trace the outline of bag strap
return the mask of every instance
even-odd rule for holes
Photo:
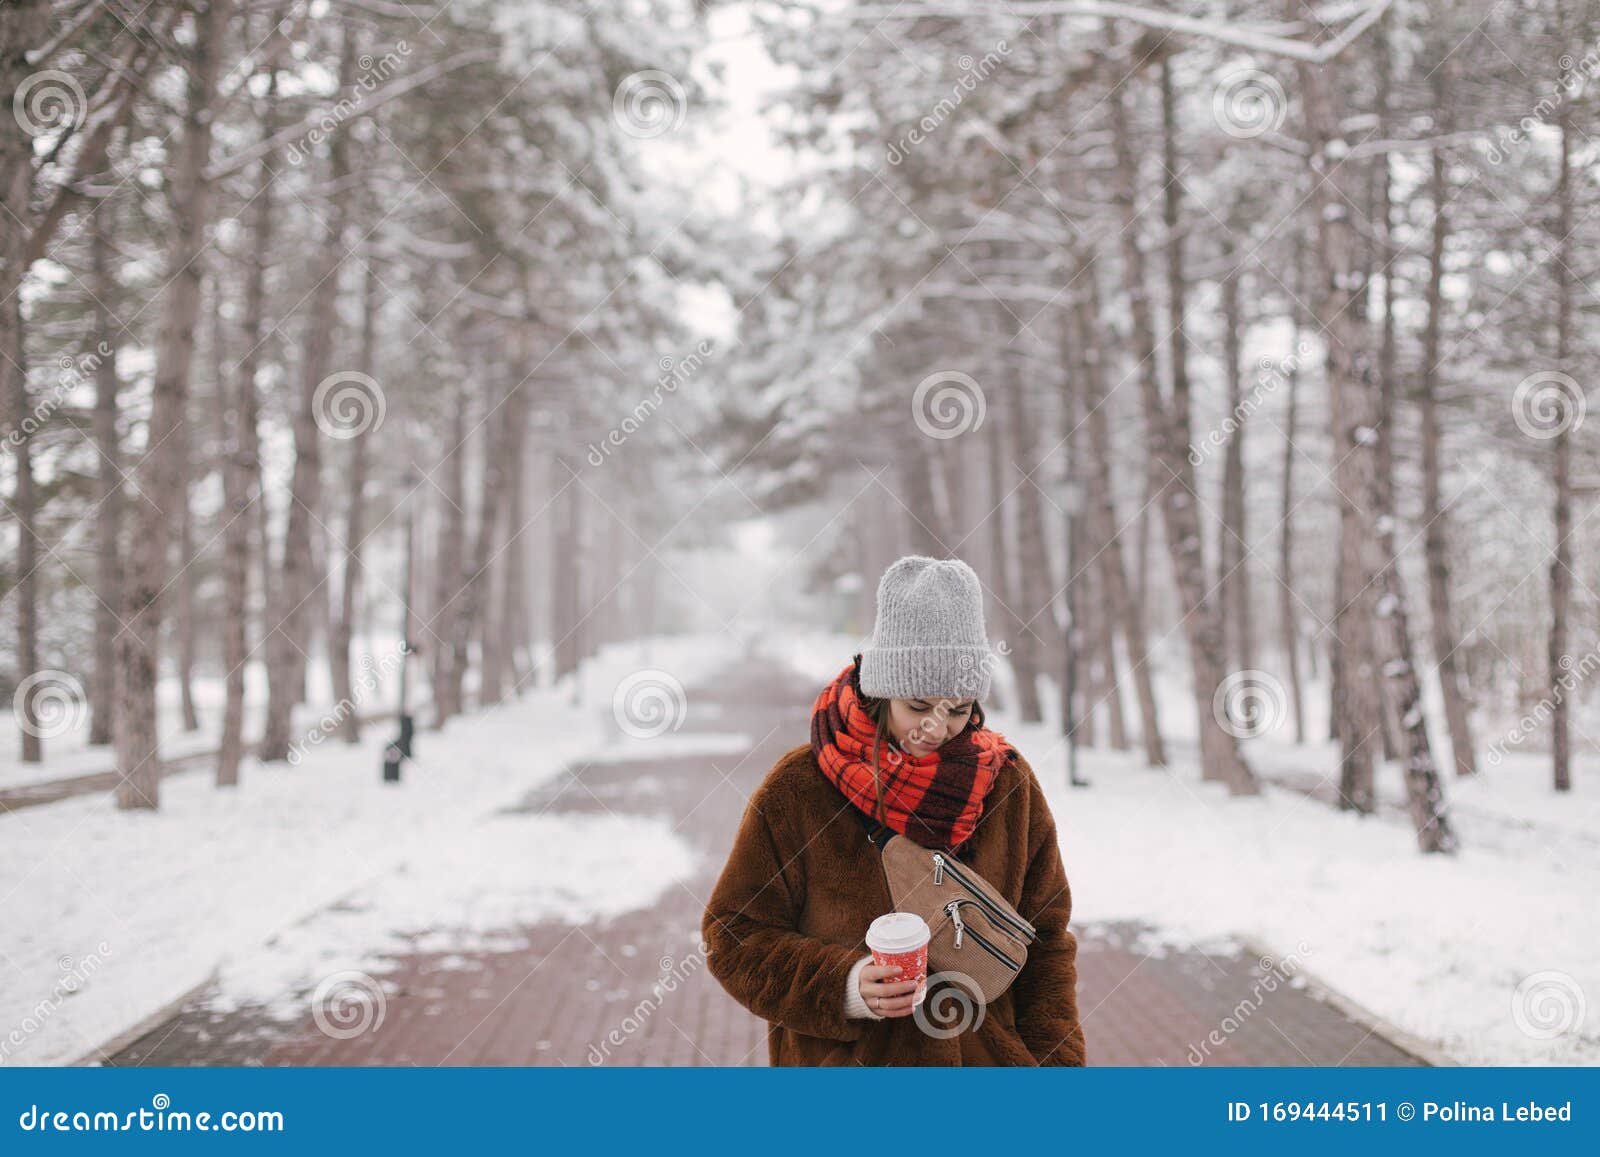
[[[850,810],[854,813],[865,830],[868,840],[881,852],[893,833],[891,829],[878,823],[854,805],[850,805]]]
[[[866,832],[868,840],[881,852],[896,833],[890,828],[877,822],[859,809],[851,805],[850,810],[854,813]],[[950,849],[944,849],[942,853],[960,860],[960,854]]]

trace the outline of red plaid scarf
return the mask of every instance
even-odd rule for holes
[[[886,741],[879,755],[884,811],[882,822],[924,847],[956,849],[972,835],[999,770],[1017,753],[998,732],[985,728],[978,708],[966,728],[926,756],[912,757]],[[877,726],[863,706],[859,682],[860,654],[822,690],[814,705],[811,720],[811,743],[818,767],[858,810],[877,820],[874,778],[871,761]]]

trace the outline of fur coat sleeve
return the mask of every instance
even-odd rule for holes
[[[806,1036],[853,1042],[862,1034],[861,1022],[846,1017],[845,985],[862,952],[798,933],[800,899],[793,894],[772,831],[758,801],[753,800],[744,815],[728,861],[716,887],[703,926],[709,967],[720,983],[746,1007],[765,1020]]]
[[[1027,964],[1012,983],[1017,1032],[1039,1065],[1080,1066],[1086,1064],[1086,1046],[1076,1004],[1076,937],[1068,928],[1072,905],[1070,888],[1062,862],[1056,824],[1035,777],[1029,773],[1030,791],[1038,797],[1029,808],[1028,861],[1019,908],[1039,930],[1037,940],[1030,946]]]

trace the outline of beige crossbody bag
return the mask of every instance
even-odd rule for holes
[[[986,879],[945,851],[927,849],[904,836],[877,824],[854,808],[872,844],[878,849],[895,910],[919,914],[930,926],[929,974],[946,973],[945,979],[964,986],[986,1005],[1007,989],[1026,962],[1029,947],[1038,932]]]

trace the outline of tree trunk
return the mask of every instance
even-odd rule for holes
[[[1366,240],[1359,296],[1352,308],[1359,318],[1370,315],[1371,275],[1374,264],[1380,266],[1384,282],[1377,375],[1376,478],[1380,497],[1376,510],[1387,514],[1392,522],[1379,527],[1378,533],[1392,542],[1394,535],[1392,520],[1396,511],[1393,480],[1395,399],[1398,364],[1394,263],[1397,258],[1392,245],[1393,217],[1389,153],[1385,150],[1373,157],[1368,166],[1369,186],[1366,204],[1377,228],[1370,231]],[[1392,139],[1390,108],[1391,52],[1387,18],[1378,22],[1373,53],[1377,83],[1376,104],[1380,140]],[[1379,698],[1384,707],[1383,750],[1385,761],[1397,759],[1407,743],[1402,714],[1393,696],[1383,694],[1380,680]],[[1398,566],[1394,552],[1386,548],[1380,565]]]
[[[1340,456],[1340,488],[1351,500],[1350,536],[1340,543],[1352,552],[1350,581],[1359,585],[1350,610],[1369,587],[1380,595],[1371,612],[1351,613],[1352,629],[1344,637],[1344,680],[1346,703],[1355,707],[1344,721],[1347,762],[1351,751],[1366,750],[1365,777],[1349,776],[1343,784],[1342,803],[1365,812],[1374,809],[1369,741],[1383,725],[1382,706],[1375,702],[1375,648],[1372,627],[1383,633],[1384,671],[1405,732],[1406,786],[1420,846],[1425,851],[1451,851],[1455,847],[1434,765],[1407,623],[1406,602],[1397,565],[1393,511],[1385,506],[1390,497],[1378,463],[1379,394],[1360,322],[1350,309],[1360,276],[1354,266],[1354,231],[1349,220],[1349,199],[1338,190],[1334,147],[1339,119],[1328,88],[1330,66],[1302,65],[1301,74],[1313,184],[1310,206],[1317,225],[1322,277],[1318,303],[1328,320],[1328,379],[1335,389],[1340,416],[1334,452]]]
[[[332,188],[324,237],[312,275],[300,394],[293,421],[296,453],[291,482],[291,499],[285,526],[281,572],[274,586],[281,594],[268,635],[268,708],[259,756],[264,762],[289,758],[293,707],[303,699],[305,669],[313,628],[313,599],[320,597],[312,541],[316,522],[321,516],[321,430],[318,423],[332,418],[318,409],[327,403],[318,390],[329,373],[339,285],[338,272],[345,254],[344,237],[349,198],[341,189],[349,174],[348,133],[338,130],[329,139],[329,180]],[[354,36],[348,26],[342,29],[339,92],[345,93],[356,81]]]
[[[581,565],[582,524],[579,503],[581,496],[571,465],[563,454],[554,458],[554,485],[559,493],[553,501],[556,507],[555,540],[551,554],[552,614],[551,630],[554,650],[554,673],[556,679],[576,670],[580,656],[581,609],[578,582]]]
[[[904,421],[902,415],[896,414],[891,418],[898,472],[901,482],[905,514],[912,553],[939,558],[948,554],[944,530],[937,513],[929,456],[932,450],[932,439],[922,433],[915,423]]]
[[[507,416],[502,403],[482,426],[484,447],[478,513],[479,520],[467,576],[464,581],[462,602],[464,623],[456,635],[457,655],[454,669],[458,677],[469,668],[471,661],[470,643],[476,639],[479,644],[479,668],[478,707],[486,706],[494,688],[489,672],[493,660],[486,636],[493,627],[488,614],[491,607],[491,569],[497,557],[503,501],[504,459],[507,437]]]
[[[1345,710],[1343,692],[1344,683],[1341,632],[1345,627],[1346,597],[1347,587],[1343,553],[1335,561],[1333,569],[1333,609],[1326,633],[1328,662],[1328,738],[1343,747],[1342,739]],[[1330,434],[1336,436],[1335,400],[1329,390]],[[1340,508],[1342,526],[1343,508],[1341,503]]]
[[[1048,657],[1065,654],[1054,612],[1054,592],[1046,546],[1047,541],[1041,487],[1049,485],[1049,479],[1041,476],[1036,432],[1039,425],[1022,375],[1013,370],[1008,376],[1012,409],[1006,424],[1012,448],[1012,459],[1018,470],[1028,474],[1012,496],[1016,503],[1017,609],[1023,620],[1017,642],[1019,651],[1024,648],[1035,675],[1044,669]],[[1052,669],[1059,671],[1062,665],[1052,663]]]
[[[1229,270],[1221,282],[1221,304],[1223,325],[1224,373],[1226,379],[1229,426],[1224,452],[1219,561],[1218,601],[1232,665],[1239,670],[1255,669],[1253,621],[1248,574],[1249,549],[1247,543],[1244,456],[1245,415],[1242,389],[1243,367],[1242,347],[1243,326],[1237,265],[1238,253],[1236,245],[1229,241],[1223,259]]]
[[[1015,557],[1008,525],[1008,512],[1015,513],[1015,504],[1007,500],[1008,488],[1005,475],[1005,463],[1011,459],[1014,443],[1007,427],[1020,416],[1014,412],[1013,392],[1008,383],[1003,383],[995,414],[990,416],[989,461],[993,512],[990,517],[992,558],[995,569],[995,587],[991,594],[1012,649],[1009,658],[1017,682],[1018,712],[1025,721],[1034,722],[1042,720],[1042,706],[1038,688],[1038,651],[1028,627],[1017,610],[1019,585],[1013,578]]]
[[[1174,353],[1174,388],[1170,406],[1161,394],[1156,357],[1156,342],[1143,253],[1138,241],[1138,186],[1133,137],[1127,114],[1124,85],[1117,84],[1108,96],[1116,154],[1116,199],[1122,223],[1119,235],[1131,317],[1132,356],[1137,360],[1152,459],[1162,479],[1158,488],[1166,540],[1188,643],[1202,774],[1204,778],[1225,782],[1235,794],[1256,794],[1260,788],[1238,749],[1236,735],[1226,728],[1215,705],[1224,689],[1225,659],[1219,621],[1214,604],[1207,597],[1203,544],[1195,500],[1194,471],[1187,452],[1190,439],[1186,369],[1182,358]],[[1184,306],[1181,234],[1176,230],[1181,200],[1176,171],[1166,174],[1167,195],[1164,213],[1168,238],[1169,288],[1174,291],[1172,349],[1177,352],[1187,340],[1181,328]],[[1169,86],[1163,86],[1164,153],[1169,167],[1176,165],[1176,113]]]
[[[1154,691],[1143,603],[1128,581],[1122,546],[1123,527],[1118,525],[1114,497],[1108,398],[1104,377],[1099,274],[1093,251],[1084,254],[1077,279],[1086,288],[1083,300],[1071,313],[1072,346],[1081,353],[1077,363],[1084,385],[1087,443],[1087,516],[1097,524],[1096,537],[1101,544],[1100,563],[1112,614],[1124,635],[1140,716],[1141,736],[1147,763],[1153,767],[1166,766],[1166,757]],[[1145,525],[1141,514],[1136,525]]]
[[[1071,522],[1072,550],[1077,588],[1073,599],[1078,619],[1073,640],[1078,650],[1074,716],[1078,738],[1083,746],[1094,747],[1099,741],[1097,718],[1101,704],[1115,705],[1115,690],[1105,666],[1102,651],[1103,634],[1109,628],[1105,615],[1087,615],[1086,608],[1105,606],[1097,580],[1094,545],[1084,518],[1073,518]],[[1053,668],[1061,672],[1064,664]]]
[[[469,588],[469,606],[472,611],[472,632],[478,640],[478,706],[485,707],[501,699],[501,657],[502,627],[498,622],[498,587],[507,532],[502,525],[506,511],[506,478],[511,474],[506,459],[510,449],[510,423],[512,419],[512,399],[509,394],[491,420],[493,434],[486,437],[482,501],[478,502],[478,536]]]
[[[1090,635],[1093,653],[1097,656],[1096,700],[1107,705],[1108,745],[1114,750],[1126,750],[1130,747],[1120,689],[1120,677],[1112,615],[1103,612],[1094,616],[1090,624]],[[1104,567],[1103,542],[1096,539],[1084,547],[1087,553],[1075,556],[1092,558],[1095,562],[1083,574],[1092,582],[1093,606],[1104,608],[1111,604],[1107,591],[1108,580]],[[1083,526],[1079,531],[1080,536],[1087,537],[1092,524]]]
[[[1302,316],[1299,303],[1306,290],[1304,236],[1297,230],[1295,242],[1295,299],[1291,306],[1291,359],[1287,368],[1284,387],[1286,392],[1281,488],[1279,557],[1279,617],[1280,643],[1288,676],[1289,692],[1297,745],[1306,743],[1306,725],[1299,659],[1299,633],[1293,567],[1293,516],[1296,508],[1293,481],[1297,419]]]
[[[1455,770],[1460,777],[1477,773],[1464,675],[1456,653],[1460,644],[1456,633],[1450,593],[1448,516],[1441,498],[1441,436],[1436,394],[1439,370],[1442,322],[1444,260],[1449,227],[1449,190],[1446,152],[1438,146],[1431,150],[1431,194],[1434,211],[1427,294],[1427,317],[1423,339],[1423,362],[1418,382],[1422,479],[1422,508],[1432,647],[1441,689]],[[1451,63],[1447,60],[1433,71],[1436,134],[1448,132]]]
[[[194,35],[187,74],[185,119],[173,176],[171,203],[175,223],[168,248],[166,302],[156,346],[156,365],[145,457],[136,469],[135,525],[125,577],[124,629],[117,638],[117,784],[114,801],[119,809],[158,808],[160,764],[156,697],[161,627],[161,594],[170,574],[168,553],[172,516],[186,493],[179,456],[194,348],[194,329],[200,302],[200,257],[209,210],[209,188],[204,176],[212,145],[211,107],[229,10],[229,0],[211,0],[194,13]]]
[[[16,666],[19,677],[26,680],[38,671],[38,565],[37,492],[30,436],[33,424],[27,380],[21,286],[29,265],[26,254],[28,230],[17,225],[32,222],[33,138],[24,130],[22,117],[12,114],[17,87],[33,72],[25,53],[45,41],[51,9],[43,0],[19,0],[0,11],[0,93],[7,119],[0,134],[0,261],[0,404],[10,409],[6,426],[12,433],[16,477],[9,509],[17,524],[16,582],[4,596],[14,604],[17,624]],[[19,726],[20,759],[28,764],[40,762],[43,756],[36,702],[39,688],[33,688],[23,696]]]
[[[91,712],[90,745],[109,745],[114,739],[115,640],[119,626],[116,608],[122,605],[120,546],[122,514],[121,449],[117,425],[119,380],[116,360],[117,336],[109,303],[119,300],[119,285],[110,263],[110,239],[116,229],[116,200],[107,198],[91,216],[91,235],[96,359],[93,435],[99,461],[96,476],[95,575],[94,672],[90,698]]]
[[[241,341],[244,353],[229,379],[222,378],[225,344],[219,300],[216,304],[214,339],[219,383],[231,379],[231,429],[221,432],[224,461],[224,503],[230,517],[224,535],[223,581],[224,585],[223,649],[226,674],[225,701],[216,772],[217,786],[237,785],[243,754],[243,719],[246,669],[250,654],[247,632],[250,603],[250,575],[253,563],[267,566],[259,432],[259,403],[255,383],[265,326],[266,272],[270,259],[274,220],[273,171],[277,154],[269,149],[259,160],[252,208],[251,252],[246,277]],[[276,132],[276,67],[269,67],[266,89],[261,106],[261,136],[269,141]]]
[[[1570,540],[1572,530],[1571,425],[1569,409],[1555,428],[1553,451],[1553,524],[1554,542],[1549,591],[1551,620],[1547,656],[1547,691],[1553,706],[1551,721],[1553,786],[1556,792],[1571,791],[1568,675],[1574,661],[1567,648],[1571,602],[1572,554]],[[1570,106],[1564,102],[1558,124],[1560,138],[1556,209],[1557,251],[1553,265],[1557,298],[1557,337],[1556,364],[1564,375],[1571,369],[1574,294],[1572,277],[1574,194],[1572,186],[1572,127]]]
[[[221,563],[223,600],[219,617],[225,676],[225,700],[215,779],[217,787],[236,786],[242,753],[242,726],[244,691],[244,666],[247,660],[246,624],[248,620],[249,526],[250,494],[248,466],[243,458],[243,443],[241,382],[227,374],[221,284],[218,280],[212,303],[210,348],[217,393],[214,411],[215,435],[221,460],[223,488],[223,555]]]
[[[1375,653],[1375,584],[1373,530],[1357,496],[1380,495],[1376,454],[1377,392],[1372,384],[1363,323],[1353,314],[1352,299],[1358,288],[1354,234],[1346,201],[1328,187],[1334,177],[1329,145],[1339,122],[1328,88],[1329,65],[1301,65],[1312,186],[1307,205],[1317,228],[1318,287],[1313,304],[1328,334],[1325,369],[1330,395],[1330,412],[1340,509],[1339,564],[1342,603],[1336,616],[1339,672],[1335,704],[1341,748],[1340,807],[1365,813],[1374,811],[1374,742],[1384,724]]]
[[[351,657],[355,616],[363,585],[362,545],[367,532],[365,520],[365,493],[369,472],[370,442],[377,434],[376,428],[370,426],[349,440],[350,451],[347,457],[346,506],[343,571],[337,615],[330,631],[330,672],[337,703],[351,702],[351,706],[340,714],[336,734],[348,744],[360,742],[359,704],[364,696],[352,690]],[[362,326],[359,360],[363,372],[370,374],[377,364],[378,280],[370,254],[365,261]],[[369,677],[376,680],[378,672],[369,669]]]
[[[1407,621],[1407,605],[1397,566],[1391,561],[1390,565],[1380,566],[1377,580],[1383,587],[1378,606],[1378,625],[1387,628],[1389,657],[1384,667],[1405,735],[1404,764],[1408,802],[1420,850],[1426,853],[1452,853],[1458,849],[1458,841],[1450,823],[1429,738]],[[1394,556],[1394,537],[1392,527],[1380,536],[1382,552],[1391,560]],[[1375,487],[1369,492],[1375,502],[1379,496]]]
[[[514,694],[520,695],[524,688],[524,674],[520,659],[521,651],[526,641],[526,591],[527,517],[525,513],[527,398],[523,388],[518,388],[507,403],[509,436],[506,486],[509,535],[501,594],[502,601],[499,617],[504,641],[501,651],[503,668],[509,676]]]
[[[456,381],[448,449],[442,466],[443,484],[438,547],[435,556],[435,596],[432,622],[435,642],[432,675],[436,728],[461,712],[461,674],[456,668],[458,662],[456,640],[463,616],[460,600],[465,529],[460,515],[465,499],[465,447],[469,398],[466,383]]]
[[[1385,278],[1383,327],[1376,401],[1376,435],[1367,496],[1374,520],[1367,532],[1378,554],[1369,570],[1381,594],[1375,610],[1377,628],[1387,631],[1384,668],[1396,732],[1392,740],[1396,753],[1403,753],[1408,799],[1420,849],[1425,852],[1453,852],[1458,845],[1447,815],[1423,709],[1422,691],[1408,625],[1407,601],[1399,565],[1392,471],[1393,378],[1397,371],[1394,293],[1389,164],[1387,152],[1378,157],[1380,171],[1376,189],[1379,247]],[[1380,133],[1387,140],[1390,45],[1386,20],[1379,33],[1378,56]],[[1363,380],[1358,385],[1371,393],[1371,384]]]
[[[180,459],[179,471],[182,484],[178,512],[179,532],[178,555],[180,568],[178,580],[179,606],[176,625],[177,645],[177,671],[184,731],[191,732],[198,730],[199,724],[194,701],[192,683],[196,641],[195,620],[196,609],[195,588],[196,557],[194,543],[192,498],[190,480],[194,477],[192,441],[189,436],[189,416],[185,414],[173,439]]]

